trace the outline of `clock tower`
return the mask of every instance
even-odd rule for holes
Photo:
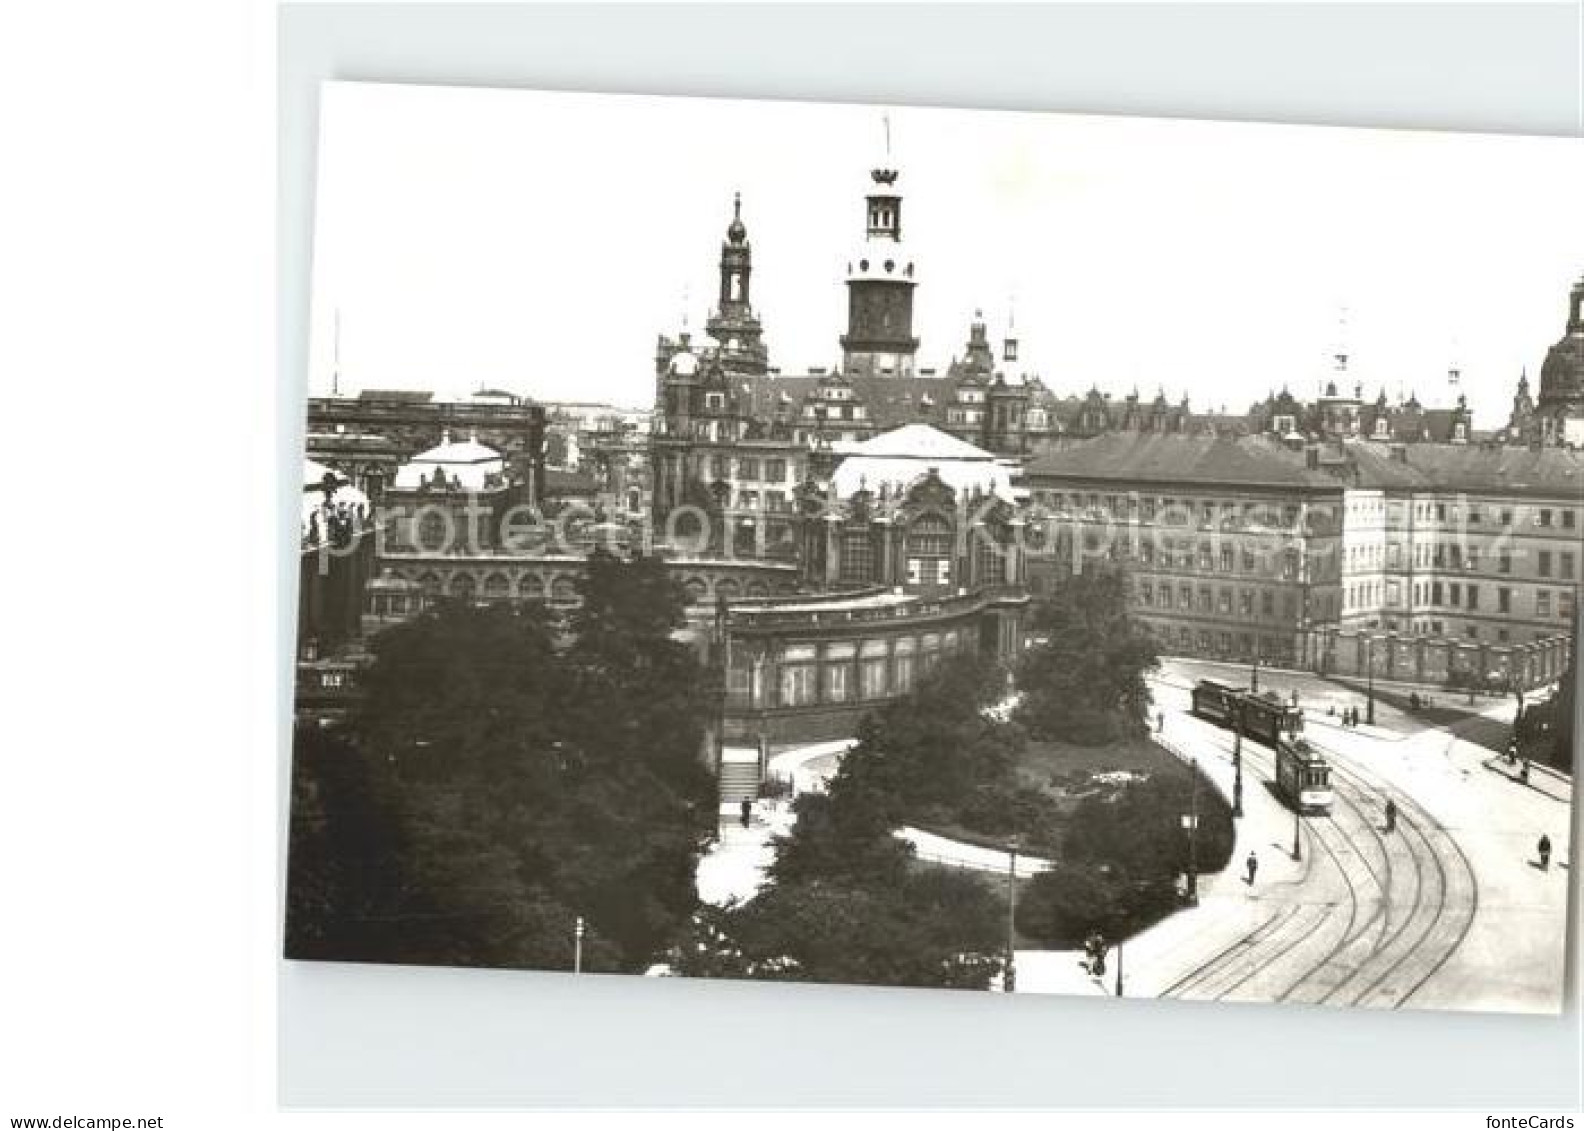
[[[888,157],[870,172],[871,185],[866,196],[865,240],[847,263],[848,330],[841,338],[844,373],[912,377],[919,340],[912,333],[913,297],[917,282],[914,262],[902,241],[902,196],[897,185],[898,173]]]

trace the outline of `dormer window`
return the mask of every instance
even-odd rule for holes
[[[724,394],[720,393],[708,393],[706,396],[706,408],[718,410],[724,408]]]

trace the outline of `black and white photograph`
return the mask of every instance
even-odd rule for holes
[[[1584,156],[1574,139],[889,106],[333,82],[320,92],[306,405],[298,405],[301,484],[284,940],[288,960],[1188,1001],[1555,1015],[1562,1010],[1572,887],[1579,576],[1584,552]]]

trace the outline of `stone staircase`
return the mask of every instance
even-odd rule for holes
[[[734,813],[743,799],[754,800],[758,797],[760,783],[760,763],[758,750],[753,747],[726,746],[722,749],[719,767],[719,796],[722,807],[731,806]]]

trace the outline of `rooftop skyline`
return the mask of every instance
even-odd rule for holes
[[[323,94],[309,392],[370,388],[431,388],[451,395],[494,386],[537,398],[649,406],[655,335],[687,327],[699,340],[716,293],[716,261],[738,191],[754,254],[753,296],[774,366],[789,374],[837,363],[845,313],[844,265],[862,235],[862,192],[882,147],[885,114],[904,201],[904,237],[918,263],[919,367],[945,370],[981,308],[997,344],[1014,316],[1022,350],[1008,375],[1037,375],[1057,394],[1188,395],[1196,409],[1240,411],[1282,386],[1307,399],[1330,381],[1438,405],[1466,392],[1481,429],[1503,424],[1520,370],[1536,381],[1540,359],[1562,330],[1568,287],[1584,268],[1584,236],[1577,221],[1584,162],[1568,140],[937,110],[332,83]],[[1350,355],[1346,374],[1335,373],[1335,353]]]

